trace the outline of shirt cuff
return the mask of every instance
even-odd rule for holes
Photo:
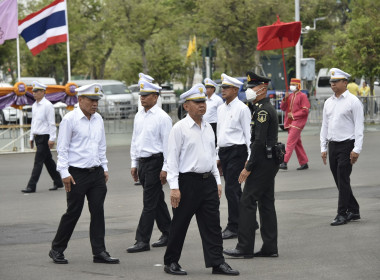
[[[138,166],[138,160],[132,160],[131,163],[131,168],[137,168]]]
[[[179,187],[178,180],[170,182],[169,183],[170,189],[179,189]]]
[[[361,150],[360,148],[356,147],[354,147],[353,152],[354,152],[358,154],[360,154]]]
[[[105,172],[108,172],[108,168],[107,164],[103,164],[105,165],[102,165],[102,169],[103,168]]]
[[[70,176],[71,176],[71,175],[68,170],[69,169],[65,169],[60,171],[59,170],[62,179],[66,178]]]

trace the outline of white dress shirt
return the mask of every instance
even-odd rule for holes
[[[178,181],[179,173],[185,173],[190,172],[201,173],[212,172],[216,180],[217,184],[221,184],[219,173],[216,163],[215,136],[211,125],[203,120],[200,127],[195,122],[188,114],[186,117],[175,124],[170,133],[168,144],[168,157],[167,161],[168,165],[168,171],[167,180],[171,189],[179,189],[179,185]]]
[[[64,117],[60,124],[57,145],[58,158],[57,163],[57,169],[60,173],[62,178],[70,176],[68,169],[71,166],[81,168],[89,168],[97,166],[103,166],[104,171],[108,171],[106,153],[106,142],[103,119],[98,113],[93,114],[89,120],[84,114],[80,108],[78,107],[64,116]]]
[[[218,107],[224,103],[222,98],[217,95],[218,94],[213,93],[211,97],[211,98],[206,97],[206,103],[207,107],[206,112],[203,117],[204,120],[209,123],[217,123],[218,118],[217,117],[217,111]]]
[[[250,143],[251,131],[250,133],[251,114],[250,109],[242,102],[237,97],[227,105],[227,102],[218,107],[217,139],[217,143],[218,149],[221,147],[228,147],[234,145],[240,145],[245,144],[247,147],[248,155],[248,159],[250,152]]]
[[[146,112],[145,109],[141,110],[135,115],[133,132],[130,152],[131,158],[131,167],[133,168],[138,167],[138,159],[142,157],[148,157],[158,153],[163,153],[164,157],[164,164],[162,170],[166,171],[166,163],[169,133],[172,127],[172,121],[169,115],[156,104]]]
[[[364,117],[363,106],[359,99],[347,90],[338,98],[334,95],[327,99],[324,104],[322,126],[320,136],[321,152],[326,152],[328,143],[330,141],[334,141],[339,142],[351,139],[355,139],[355,145],[353,151],[356,153],[360,153],[362,148],[363,141],[364,121]]]
[[[32,119],[30,137],[30,141],[34,140],[34,135],[49,135],[49,141],[55,141],[56,139],[55,111],[53,106],[51,102],[44,97],[38,102],[34,102],[32,106]]]

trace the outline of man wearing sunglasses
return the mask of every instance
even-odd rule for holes
[[[251,113],[247,105],[238,99],[238,92],[240,87],[243,83],[237,79],[222,73],[222,96],[225,101],[218,109],[217,113],[218,117],[217,130],[217,142],[218,156],[220,160],[218,160],[218,166],[221,164],[225,181],[225,192],[228,203],[228,222],[226,227],[222,234],[223,239],[237,238],[239,214],[239,202],[242,194],[241,185],[238,180],[240,173],[249,157],[250,149],[250,139],[251,135],[250,131]]]
[[[343,225],[352,220],[360,220],[359,205],[353,194],[350,183],[350,175],[352,171],[352,166],[356,163],[362,148],[363,141],[364,121],[363,106],[359,99],[347,90],[347,83],[351,75],[337,68],[332,68],[330,82],[334,95],[327,99],[324,104],[322,126],[320,134],[321,150],[321,156],[324,164],[326,165],[327,157],[328,153],[330,168],[337,186],[339,194],[338,203],[337,215],[331,224],[333,226]]]

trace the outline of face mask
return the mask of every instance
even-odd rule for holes
[[[295,92],[297,90],[297,86],[293,85],[290,85],[290,91]]]
[[[266,88],[264,87],[263,87],[258,90],[259,91],[255,91],[251,88],[248,88],[246,91],[246,101],[249,102],[254,102],[252,101],[256,100],[257,96],[258,96],[258,92],[259,92],[264,89]]]

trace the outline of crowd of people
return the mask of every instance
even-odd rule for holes
[[[301,82],[297,79],[291,79],[290,90],[282,100],[281,108],[285,113],[285,127],[288,131],[285,157],[282,163],[277,155],[278,133],[278,114],[267,96],[269,79],[248,70],[246,89],[247,103],[251,103],[251,109],[237,97],[242,81],[222,73],[221,92],[222,98],[215,93],[217,84],[209,78],[204,79],[204,84],[197,84],[180,96],[188,116],[173,125],[170,117],[158,104],[161,88],[154,83],[153,77],[140,72],[139,79],[141,108],[135,115],[130,153],[131,159],[131,175],[134,181],[141,183],[143,192],[143,208],[136,231],[135,244],[126,249],[127,253],[136,253],[150,250],[150,243],[155,220],[161,235],[159,239],[151,247],[167,247],[164,256],[164,272],[179,276],[188,274],[179,263],[186,235],[191,219],[195,215],[202,241],[205,266],[212,268],[212,274],[239,275],[238,271],[227,264],[223,255],[239,258],[268,257],[279,257],[278,246],[277,218],[275,206],[275,178],[280,168],[286,171],[291,155],[295,149],[300,166],[297,170],[308,170],[308,158],[301,142],[301,133],[306,123],[310,105],[306,95],[301,92]],[[31,178],[24,193],[34,193],[44,163],[54,182],[53,190],[64,187],[67,194],[67,209],[61,219],[49,253],[54,263],[64,264],[68,263],[64,253],[83,208],[86,196],[91,214],[90,239],[94,263],[119,264],[119,259],[111,257],[106,248],[104,239],[105,235],[104,202],[106,196],[108,175],[105,134],[103,120],[97,112],[98,100],[103,96],[100,83],[76,88],[79,106],[65,116],[60,124],[57,146],[58,158],[56,165],[49,150],[54,144],[56,131],[52,118],[52,104],[44,98],[46,86],[35,82],[32,87],[35,98],[31,135],[31,147],[36,142],[37,150]],[[325,102],[320,136],[322,161],[326,164],[328,155],[330,167],[339,192],[337,215],[330,225],[339,226],[360,218],[359,205],[353,194],[350,183],[350,175],[362,149],[364,125],[363,106],[358,98],[348,92],[347,86],[350,75],[337,68],[332,68],[330,82],[333,95]],[[228,204],[228,219],[222,232],[219,208],[223,190],[221,176],[224,176],[224,190]],[[163,187],[167,182],[170,188],[171,217],[165,198]],[[236,248],[223,249],[223,239],[237,238]],[[255,233],[259,228],[263,244],[255,253]],[[256,218],[259,209],[259,224]]]

